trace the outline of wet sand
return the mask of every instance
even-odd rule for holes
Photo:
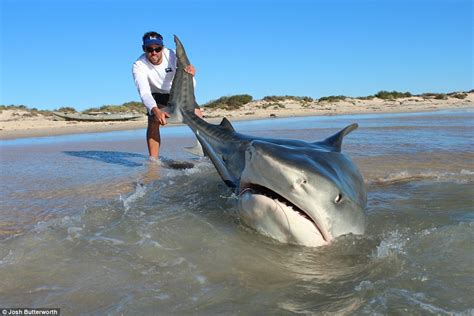
[[[204,118],[211,122],[219,122],[224,116],[232,121],[241,120],[248,120],[279,117],[293,117],[304,116],[381,113],[425,112],[441,110],[469,108],[474,107],[474,93],[469,93],[465,99],[458,99],[450,96],[445,100],[430,99],[419,97],[411,97],[394,100],[384,100],[376,98],[369,100],[364,100],[349,98],[343,101],[335,102],[302,102],[291,100],[268,102],[260,100],[250,102],[237,110],[210,109],[204,108]],[[147,116],[134,121],[114,122],[81,122],[57,120],[53,117],[49,117],[41,115],[32,116],[28,111],[16,110],[3,110],[0,114],[0,139],[9,139],[33,137],[52,136],[70,134],[140,129],[146,128]]]

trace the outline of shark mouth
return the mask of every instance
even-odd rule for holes
[[[261,185],[250,183],[242,183],[240,187],[239,197],[240,196],[245,193],[249,193],[258,195],[262,195],[272,200],[276,200],[290,208],[293,211],[297,213],[308,221],[312,223],[320,234],[324,241],[328,242],[329,240],[326,235],[316,221],[311,218],[305,211],[287,199],[285,197],[270,189]]]

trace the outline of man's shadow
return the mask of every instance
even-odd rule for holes
[[[65,154],[75,157],[90,159],[107,163],[120,165],[127,167],[138,167],[143,166],[143,163],[139,163],[130,159],[139,158],[144,161],[147,157],[145,155],[134,153],[121,152],[109,151],[64,151]]]

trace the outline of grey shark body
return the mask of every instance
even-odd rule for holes
[[[219,125],[210,124],[194,114],[194,109],[197,105],[194,94],[193,77],[182,69],[190,63],[179,39],[175,36],[176,50],[178,65],[172,87],[168,111],[173,119],[186,123],[195,134],[203,149],[214,165],[222,179],[238,196],[239,215],[244,223],[263,234],[281,242],[312,247],[326,245],[339,236],[349,234],[363,234],[365,229],[366,190],[363,178],[351,160],[341,153],[342,138],[356,128],[356,124],[350,125],[331,137],[319,142],[307,142],[299,140],[276,139],[256,137],[237,133],[225,117]]]

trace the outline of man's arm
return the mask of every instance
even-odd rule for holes
[[[152,113],[152,109],[157,106],[156,102],[153,97],[151,91],[146,71],[143,70],[137,62],[133,64],[132,74],[133,72],[134,81],[139,93],[141,100],[148,110],[149,113]]]
[[[160,109],[156,106],[154,107],[153,107],[151,112],[153,115],[153,119],[154,119],[160,123],[160,125],[166,125],[167,123],[166,119],[170,117],[170,115],[166,112],[159,110]]]

